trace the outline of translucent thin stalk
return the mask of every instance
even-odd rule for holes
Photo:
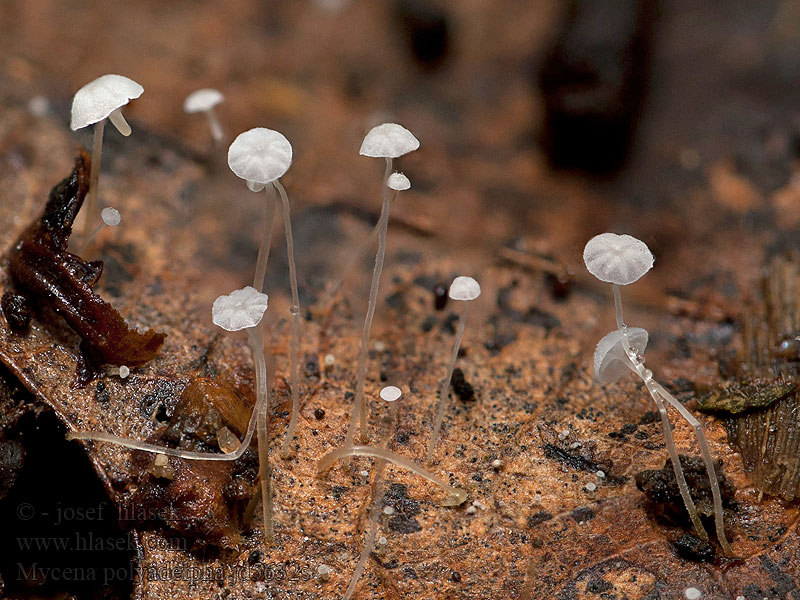
[[[451,486],[447,482],[431,473],[426,469],[418,465],[406,457],[396,454],[380,447],[364,445],[355,445],[336,448],[321,458],[317,464],[318,474],[322,474],[326,471],[338,460],[353,456],[367,456],[382,459],[409,470],[421,477],[439,486],[446,492],[447,496],[440,504],[444,506],[458,506],[466,500],[467,494],[465,490]]]
[[[120,108],[117,108],[108,115],[108,119],[114,126],[122,135],[128,137],[131,133],[131,129],[129,125],[124,117]]]
[[[391,200],[391,196],[387,181],[391,173],[392,159],[386,158],[386,166],[382,186],[382,196],[383,200],[381,212],[378,224],[378,246],[371,284],[368,306],[359,347],[356,391],[350,421],[346,435],[345,446],[351,446],[354,442],[355,432],[360,420],[361,442],[366,444],[368,440],[367,427],[367,407],[364,397],[364,389],[367,369],[369,340],[372,323],[377,302],[378,290],[386,252],[386,240]]]
[[[449,389],[458,353],[464,334],[466,322],[466,314],[462,306],[460,312],[459,323],[453,348],[448,364],[445,378],[442,383],[440,390],[439,399],[435,422],[425,457],[425,462],[430,463],[441,429],[449,398]]]
[[[210,108],[205,111],[211,132],[212,138],[215,144],[220,144],[224,137],[224,131],[214,109],[215,108]]]
[[[359,580],[366,566],[367,561],[374,547],[377,534],[378,524],[381,511],[382,498],[384,494],[385,482],[383,475],[385,467],[385,461],[379,459],[376,464],[375,477],[375,490],[368,520],[368,529],[366,534],[362,551],[348,586],[342,600],[350,600],[355,590]]]
[[[732,550],[724,532],[723,509],[722,504],[721,491],[708,444],[701,423],[675,398],[657,382],[653,382],[655,389],[659,395],[678,411],[685,420],[692,426],[699,445],[709,479],[712,495],[714,509],[715,531],[719,542],[726,554],[732,554]]]
[[[289,201],[285,189],[277,179],[273,183],[281,198],[283,218],[287,248],[287,252],[292,300],[292,306],[290,310],[292,316],[290,350],[291,389],[292,407],[290,419],[282,446],[281,453],[284,458],[288,456],[290,451],[290,446],[294,436],[299,417],[299,388],[300,384],[299,361],[300,327],[300,311],[298,286],[292,229],[291,224]]]
[[[90,229],[96,220],[97,200],[97,192],[102,153],[102,146],[105,123],[105,118],[94,125],[90,175],[89,191],[84,210],[86,216],[83,227],[83,232],[82,239],[89,240],[91,234]]]
[[[652,372],[644,367],[644,363],[630,347],[627,336],[627,328],[624,324],[620,289],[618,285],[613,285],[616,319],[624,348],[630,360],[629,367],[642,379],[659,410],[665,442],[669,453],[679,490],[696,532],[702,539],[707,540],[708,536],[701,522],[687,484],[674,442],[671,427],[663,400],[667,401],[693,428],[709,478],[714,510],[715,531],[719,542],[726,554],[731,555],[732,550],[724,531],[723,509],[720,489],[710,450],[701,423],[676,399],[652,378]]]
[[[263,346],[264,346],[263,329],[258,326],[248,329],[248,333],[256,367],[256,379],[258,392],[256,405],[257,409],[257,429],[260,487],[261,486],[264,527],[264,539],[267,546],[271,545],[273,538],[273,503],[271,477],[271,469],[268,450],[269,441],[268,434],[269,386]]]
[[[262,393],[266,399],[266,391],[261,392],[260,373],[262,368],[259,364],[259,360],[263,361],[263,343],[260,358],[252,344],[251,347],[255,364],[256,386],[256,401],[249,421],[247,430],[244,438],[236,451],[227,454],[190,451],[170,448],[118,436],[104,432],[79,431],[75,432],[67,432],[65,436],[66,440],[86,440],[112,443],[119,446],[156,454],[161,454],[189,460],[214,461],[231,461],[236,460],[244,454],[251,444],[256,428],[259,403]],[[268,389],[268,383],[265,379],[263,386]],[[266,365],[264,364],[263,370],[266,371]]]
[[[264,232],[258,254],[253,286],[258,292],[263,292],[265,278],[271,243],[272,234],[274,226],[275,208],[275,201],[270,196],[269,188],[265,188],[267,197],[264,227]]]
[[[99,225],[85,238],[80,247],[78,251],[78,255],[82,255],[87,247],[94,239],[99,233],[106,225],[104,224]]]

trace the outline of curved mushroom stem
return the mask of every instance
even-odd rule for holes
[[[707,441],[701,423],[675,398],[653,379],[652,371],[644,367],[644,359],[630,346],[627,334],[627,326],[624,324],[620,289],[618,285],[613,284],[616,318],[624,350],[629,359],[628,367],[641,378],[657,407],[661,418],[663,433],[681,496],[696,532],[701,539],[708,540],[708,535],[700,520],[695,504],[691,496],[679,459],[665,405],[663,401],[667,401],[692,427],[699,445],[711,488],[714,511],[715,530],[719,543],[727,555],[732,555],[732,550],[724,531],[723,511],[720,487]]]
[[[731,555],[732,550],[724,532],[723,509],[722,504],[721,491],[708,444],[701,423],[673,396],[657,382],[653,382],[653,386],[658,394],[679,412],[682,417],[692,426],[699,445],[709,479],[712,495],[714,509],[715,531],[719,542],[726,554]]]
[[[275,206],[275,201],[270,196],[269,191],[266,191],[267,199],[265,204],[266,208],[264,224],[264,233],[258,254],[253,286],[258,292],[263,292],[264,283],[270,250],[272,234],[274,228]]]
[[[430,462],[439,436],[449,397],[449,389],[454,369],[454,366],[463,337],[466,323],[466,311],[464,307],[460,305],[459,310],[459,323],[453,348],[446,371],[446,375],[443,381],[440,389],[439,400],[434,427],[428,446],[425,459],[426,464]],[[459,304],[465,304],[461,301]]]
[[[368,358],[368,346],[372,322],[376,308],[379,285],[385,257],[389,215],[392,198],[387,183],[392,167],[392,158],[386,158],[386,167],[382,187],[382,208],[378,224],[378,246],[370,289],[369,301],[359,346],[358,362],[357,383],[352,413],[345,441],[345,446],[352,446],[359,421],[360,423],[362,444],[368,441],[367,425],[367,407],[364,397],[364,390]],[[394,193],[395,198],[399,192]]]
[[[210,108],[205,111],[211,132],[212,138],[215,144],[220,144],[224,138],[224,131],[214,109]]]
[[[291,416],[281,451],[283,457],[288,456],[299,417],[299,387],[300,383],[299,362],[300,312],[298,286],[292,229],[291,225],[289,201],[285,190],[279,180],[274,180],[273,185],[281,197],[283,217],[286,239],[291,291],[292,295],[292,306],[290,310],[292,315],[290,350],[290,359],[292,406]]]
[[[317,470],[320,475],[329,469],[335,461],[351,456],[368,456],[385,460],[407,469],[442,488],[447,494],[446,498],[439,504],[443,506],[458,506],[467,500],[467,494],[465,490],[450,485],[442,479],[436,476],[407,458],[376,446],[361,445],[337,447],[321,458],[317,464]]]
[[[127,137],[131,134],[131,130],[130,126],[125,119],[119,107],[113,111],[107,117],[115,127],[122,135]]]
[[[269,460],[268,446],[269,442],[268,433],[269,389],[264,348],[263,327],[257,326],[247,330],[256,367],[257,401],[256,400],[259,471],[259,475],[262,498],[265,543],[268,547],[273,541],[273,505],[271,476],[272,472]]]
[[[97,206],[97,191],[102,154],[102,146],[105,123],[105,118],[94,125],[89,190],[85,208],[85,218],[83,229],[81,252],[83,251],[91,238],[91,229],[96,218]]]

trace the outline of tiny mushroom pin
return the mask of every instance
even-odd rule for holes
[[[261,485],[265,543],[270,546],[273,536],[273,503],[271,479],[271,469],[268,452],[268,434],[269,391],[265,357],[263,348],[264,344],[263,328],[259,326],[268,305],[268,296],[250,286],[246,286],[229,294],[218,297],[214,302],[212,308],[212,321],[218,326],[229,332],[247,330],[256,369],[256,379],[257,397],[255,410],[258,445],[259,475]]]
[[[279,179],[290,167],[293,155],[291,143],[281,133],[267,128],[254,128],[240,134],[229,147],[228,156],[229,167],[239,177],[245,180],[250,191],[257,192],[266,189],[272,190],[273,196],[267,191],[267,205],[265,226],[257,261],[253,287],[260,291],[263,287],[269,253],[275,206],[275,194],[280,196],[286,240],[292,302],[291,310],[292,320],[290,355],[292,410],[290,420],[282,447],[282,456],[288,456],[299,416],[299,389],[300,381],[299,362],[300,314],[299,297],[289,203],[287,194]]]
[[[430,462],[439,436],[448,400],[448,392],[454,369],[455,363],[465,330],[467,313],[464,309],[464,304],[479,297],[481,293],[480,285],[473,277],[459,276],[454,279],[449,288],[449,297],[453,300],[459,301],[459,323],[453,348],[448,364],[445,378],[440,389],[439,400],[433,432],[426,453],[426,462]]]
[[[117,227],[121,222],[121,216],[118,210],[112,207],[106,207],[102,209],[100,216],[101,216],[102,224],[98,225],[86,238],[83,242],[81,248],[81,252],[85,249],[99,233],[104,227]]]
[[[639,328],[629,328],[624,324],[620,287],[634,283],[652,268],[655,259],[645,243],[631,236],[611,233],[603,233],[592,238],[586,245],[584,251],[584,261],[589,272],[600,280],[611,284],[614,297],[617,329],[603,337],[598,344],[594,356],[595,377],[602,383],[610,383],[619,379],[627,369],[637,374],[645,385],[660,414],[663,433],[681,495],[697,535],[707,540],[708,536],[701,522],[685,478],[675,445],[665,403],[673,407],[692,427],[699,445],[709,479],[714,508],[715,531],[719,542],[726,554],[731,554],[731,549],[724,532],[723,511],[719,484],[706,438],[701,424],[678,400],[653,379],[653,372],[645,367],[644,352],[647,342],[647,332]]]
[[[129,136],[132,130],[122,115],[121,107],[142,94],[144,89],[140,84],[124,76],[113,74],[106,74],[81,87],[73,97],[70,128],[74,131],[91,125],[95,126],[94,131],[89,193],[86,208],[86,218],[83,237],[87,239],[94,220],[96,208],[97,186],[101,161],[103,135],[106,117],[107,117],[122,135]]]
[[[369,340],[386,250],[386,239],[391,204],[401,191],[410,188],[410,182],[406,176],[401,173],[392,174],[392,160],[419,148],[419,140],[405,128],[395,123],[384,123],[371,129],[364,138],[359,153],[364,156],[385,159],[386,167],[383,180],[382,193],[382,207],[377,227],[378,233],[378,248],[371,282],[368,306],[359,347],[356,391],[345,441],[345,445],[353,445],[356,429],[360,426],[362,443],[367,443],[367,405],[364,398],[364,390],[367,368]]]
[[[224,100],[224,96],[220,91],[210,88],[202,88],[191,93],[186,98],[183,105],[184,111],[188,114],[192,114],[202,112],[206,115],[213,139],[215,144],[221,143],[224,137],[224,131],[214,109],[219,104]]]

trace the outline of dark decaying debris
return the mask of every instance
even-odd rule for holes
[[[661,469],[639,471],[634,478],[638,489],[645,493],[656,514],[674,523],[689,526],[690,520],[680,493],[672,464],[668,458]],[[698,456],[678,455],[691,496],[695,503],[699,514],[706,517],[712,517],[714,513],[711,489],[703,460]],[[733,509],[735,505],[734,499],[735,489],[723,472],[721,461],[716,461],[714,466],[718,479],[724,508]]]
[[[689,560],[700,562],[712,562],[716,553],[714,545],[709,542],[700,538],[689,532],[685,532],[676,540],[672,544],[680,556]]]
[[[35,309],[45,304],[58,314],[83,338],[82,353],[89,366],[80,365],[76,385],[83,386],[94,377],[95,369],[89,367],[103,362],[116,365],[139,366],[155,357],[166,336],[151,329],[143,333],[129,327],[119,312],[92,291],[103,271],[103,261],[85,261],[67,250],[73,222],[89,189],[90,158],[83,149],[78,155],[72,173],[52,189],[41,218],[24,230],[9,252],[8,270],[19,295],[25,296]],[[4,299],[2,306],[7,320],[22,325],[18,299]]]
[[[653,3],[636,0],[619,0],[611,3],[594,0],[574,0],[569,4],[570,12],[563,30],[539,74],[539,85],[545,101],[545,141],[550,159],[557,165],[595,171],[609,171],[617,168],[624,162],[645,89]]]
[[[460,400],[464,402],[473,401],[475,398],[475,394],[473,386],[467,381],[462,370],[458,367],[453,370],[451,382],[453,390]]]

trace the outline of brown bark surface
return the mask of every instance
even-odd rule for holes
[[[698,412],[696,399],[728,379],[795,377],[793,354],[776,370],[748,371],[747,324],[765,316],[760,281],[769,259],[797,246],[800,206],[796,170],[796,110],[786,92],[797,88],[797,27],[775,17],[792,2],[734,9],[665,1],[654,42],[650,88],[629,163],[617,177],[597,179],[551,169],[537,144],[542,102],[531,76],[562,19],[559,2],[444,2],[452,23],[452,46],[446,62],[431,73],[412,62],[388,3],[353,2],[342,13],[326,13],[311,2],[68,3],[28,0],[6,3],[0,63],[0,245],[6,249],[41,211],[50,188],[69,173],[77,144],[89,145],[89,133],[68,131],[70,94],[106,71],[128,75],[146,87],[144,95],[125,109],[134,131],[128,139],[107,128],[99,198],[122,212],[122,225],[102,232],[90,258],[106,262],[95,291],[135,326],[168,334],[159,355],[124,379],[109,373],[80,390],[72,389],[81,340],[58,316],[38,305],[28,335],[14,334],[0,317],[0,362],[35,398],[24,410],[52,410],[68,430],[101,430],[136,439],[162,441],[167,422],[189,423],[204,402],[180,398],[197,379],[208,380],[207,403],[222,395],[251,407],[253,372],[245,338],[214,328],[209,314],[212,300],[251,281],[260,235],[264,196],[250,193],[225,165],[225,148],[211,148],[204,118],[182,114],[182,98],[197,87],[218,86],[228,97],[218,111],[229,137],[256,125],[281,130],[294,145],[295,161],[283,180],[292,202],[302,293],[301,416],[292,458],[278,459],[290,408],[288,279],[283,236],[277,227],[268,274],[267,346],[273,358],[274,386],[270,423],[276,515],[276,546],[263,547],[258,510],[252,525],[242,520],[253,486],[253,465],[212,467],[169,459],[170,485],[148,473],[152,459],[103,442],[83,445],[96,473],[116,506],[161,506],[173,499],[183,512],[135,524],[139,550],[136,598],[341,598],[361,552],[371,495],[373,462],[362,458],[317,477],[314,462],[344,440],[372,259],[368,250],[351,273],[344,270],[378,219],[381,165],[356,153],[370,125],[395,119],[419,136],[422,148],[397,162],[413,183],[393,207],[385,269],[373,334],[367,390],[374,433],[386,411],[377,394],[388,383],[404,389],[391,450],[421,461],[429,438],[438,390],[453,340],[452,304],[435,311],[433,289],[462,273],[478,278],[484,293],[471,309],[459,366],[476,397],[466,402],[453,393],[432,470],[470,493],[462,507],[441,508],[438,488],[393,465],[385,471],[395,515],[382,515],[378,535],[387,538],[370,559],[354,598],[670,598],[696,586],[708,598],[795,598],[800,592],[799,506],[758,492],[718,417]],[[649,329],[648,366],[704,422],[711,450],[737,491],[725,524],[736,555],[699,563],[681,556],[673,544],[689,529],[658,517],[634,483],[636,472],[663,467],[667,456],[659,424],[646,417],[655,406],[632,378],[604,388],[591,380],[593,345],[614,326],[611,292],[584,271],[580,252],[590,236],[607,230],[631,233],[648,244],[657,259],[653,271],[623,292],[627,323]],[[11,433],[21,410],[0,387],[0,426]],[[698,455],[690,426],[673,418],[680,453]],[[28,101],[38,94],[50,100],[46,115],[32,114]],[[241,428],[236,410],[217,407],[219,422]],[[199,448],[210,441],[201,432],[175,442]],[[564,298],[553,278],[567,270],[571,282]],[[770,330],[774,347],[799,332]],[[5,267],[0,272],[0,294],[12,287]],[[327,581],[317,577],[321,564],[333,569]],[[223,489],[233,479],[242,490]]]

